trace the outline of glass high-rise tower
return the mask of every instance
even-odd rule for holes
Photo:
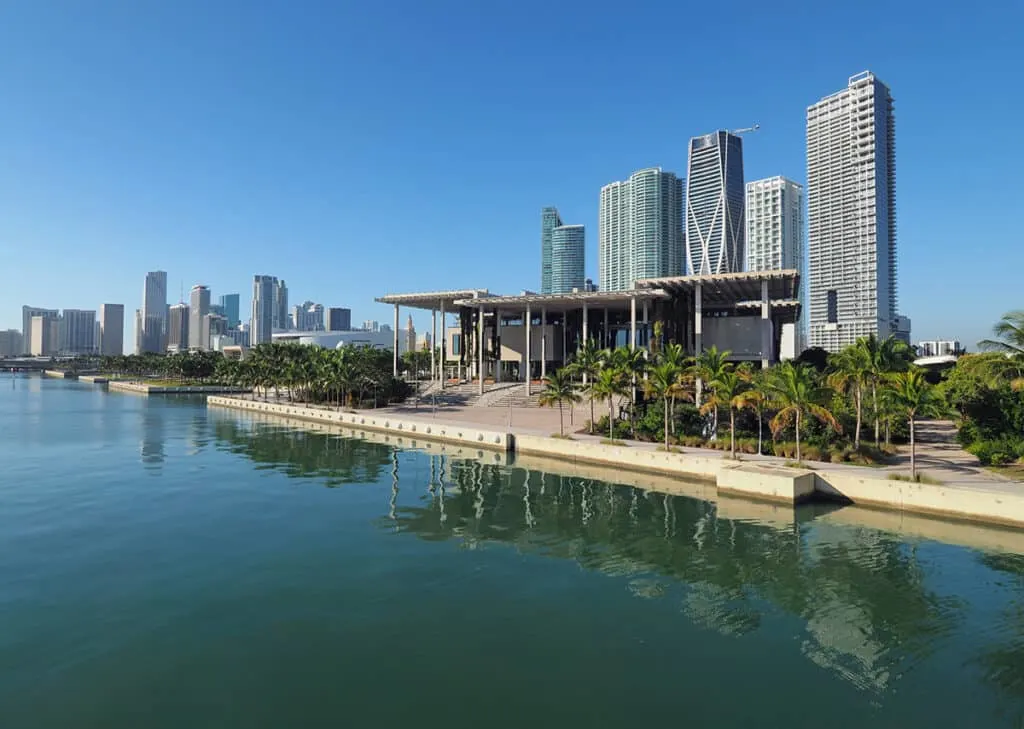
[[[888,87],[867,70],[848,79],[848,87],[807,107],[809,299],[809,343],[835,352],[863,336],[875,335],[882,339],[894,333],[897,322],[897,274],[895,186],[895,129],[894,102]]]
[[[599,287],[604,291],[631,289],[637,279],[679,275],[683,273],[683,228],[682,224],[683,182],[673,173],[657,168],[646,168],[633,173],[628,180],[610,183],[601,189],[599,216]]]
[[[585,283],[585,231],[583,225],[562,225],[551,230],[551,281],[550,294],[569,293],[574,289],[583,290]]]
[[[541,290],[542,294],[552,294],[552,231],[563,224],[557,208],[553,207],[543,207],[541,213]]]
[[[690,139],[687,178],[686,216],[686,243],[687,271],[692,275],[718,274],[742,271],[745,260],[744,197],[745,193],[741,137],[726,131],[720,130]]]
[[[275,293],[278,287],[278,281],[275,277],[264,275],[256,275],[253,282],[252,309],[250,327],[250,345],[254,347],[262,342],[271,342],[274,323],[277,316],[275,312]]]

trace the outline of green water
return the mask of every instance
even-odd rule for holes
[[[0,375],[0,728],[393,727],[1019,727],[1024,719],[1024,556],[980,551],[837,523],[819,508],[800,511],[795,520],[729,519],[711,502],[647,493],[630,487],[439,456],[293,429],[188,401],[106,393],[85,384]]]

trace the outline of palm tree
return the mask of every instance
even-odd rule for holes
[[[590,384],[589,388],[594,397],[607,400],[609,407],[609,439],[614,439],[614,425],[615,415],[614,402],[615,398],[624,394],[625,390],[621,372],[611,367],[605,367],[599,371],[596,379]]]
[[[857,340],[854,346],[861,348],[863,352],[861,356],[866,357],[871,364],[869,378],[871,388],[875,447],[879,446],[881,420],[879,406],[879,392],[888,376],[893,373],[908,370],[913,357],[908,345],[892,336],[879,340],[874,334]]]
[[[732,352],[728,350],[720,350],[713,345],[697,355],[694,367],[694,374],[697,379],[696,388],[696,397],[695,401],[698,408],[702,410],[703,390],[704,383],[709,384],[718,378],[729,364],[728,359]],[[712,410],[713,416],[713,436],[717,436],[718,422],[718,411],[717,407]]]
[[[579,348],[570,366],[572,372],[581,376],[584,386],[588,385],[597,376],[602,364],[602,351],[595,340],[589,339]],[[594,408],[594,398],[589,387],[586,390],[590,404],[591,415],[589,429],[590,434],[593,434],[595,417]]]
[[[1002,318],[993,328],[993,333],[996,338],[983,340],[978,343],[979,348],[989,351],[1000,352],[1007,355],[1005,363],[999,362],[995,374],[1000,379],[1008,379],[1012,388],[1016,390],[1024,390],[1024,310],[1017,310],[1006,313]]]
[[[723,368],[715,379],[708,383],[713,392],[701,408],[702,413],[714,411],[723,406],[728,408],[730,420],[730,450],[732,458],[735,458],[735,413],[737,408],[742,406],[742,394],[747,385],[743,376],[730,366]]]
[[[933,387],[929,384],[920,370],[915,369],[893,374],[889,379],[889,387],[886,392],[886,397],[894,408],[908,421],[911,453],[911,479],[917,481],[916,461],[915,420],[918,416],[938,416],[941,412],[941,401]]]
[[[748,388],[739,394],[737,408],[753,410],[756,415],[758,423],[758,454],[761,455],[763,451],[763,433],[764,413],[769,403],[769,395],[766,382],[767,370],[752,372],[748,370],[741,370],[741,375],[746,376]]]
[[[603,367],[612,369],[617,372],[623,382],[622,394],[628,394],[630,398],[630,429],[631,435],[635,435],[634,421],[636,406],[636,383],[646,370],[647,365],[646,354],[644,350],[624,346],[609,350],[605,350],[603,354]]]
[[[833,414],[821,404],[828,396],[829,392],[818,384],[816,373],[806,365],[797,365],[790,361],[785,361],[772,370],[768,383],[772,404],[779,410],[769,423],[774,437],[791,424],[795,426],[796,460],[801,461],[800,427],[805,417],[812,417],[840,431],[841,427]]]
[[[670,400],[674,399],[680,376],[682,372],[681,368],[671,362],[666,361],[656,365],[650,370],[648,379],[644,383],[645,394],[663,399],[664,413],[664,443],[667,452],[669,446]]]
[[[564,436],[564,423],[563,406],[566,402],[573,404],[581,400],[568,368],[563,367],[546,376],[544,380],[544,386],[540,395],[539,402],[540,406],[549,406],[558,405],[560,421],[560,435]]]
[[[847,393],[853,398],[856,420],[854,439],[854,446],[859,448],[862,424],[864,387],[871,380],[873,365],[868,346],[857,344],[849,346],[830,356],[829,360],[833,371],[828,377],[828,384],[839,392]]]

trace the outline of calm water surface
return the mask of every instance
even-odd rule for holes
[[[207,411],[201,402],[109,394],[84,384],[0,375],[0,728],[268,727],[631,727],[635,726],[796,727],[1020,727],[1024,715],[1024,559],[843,525],[810,510],[789,521],[727,518],[714,503],[645,492],[625,486],[440,456],[292,429],[231,412]]]

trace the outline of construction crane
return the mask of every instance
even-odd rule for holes
[[[751,133],[759,130],[760,125],[755,123],[753,126],[734,130],[729,132],[734,135],[739,135],[747,133]]]

